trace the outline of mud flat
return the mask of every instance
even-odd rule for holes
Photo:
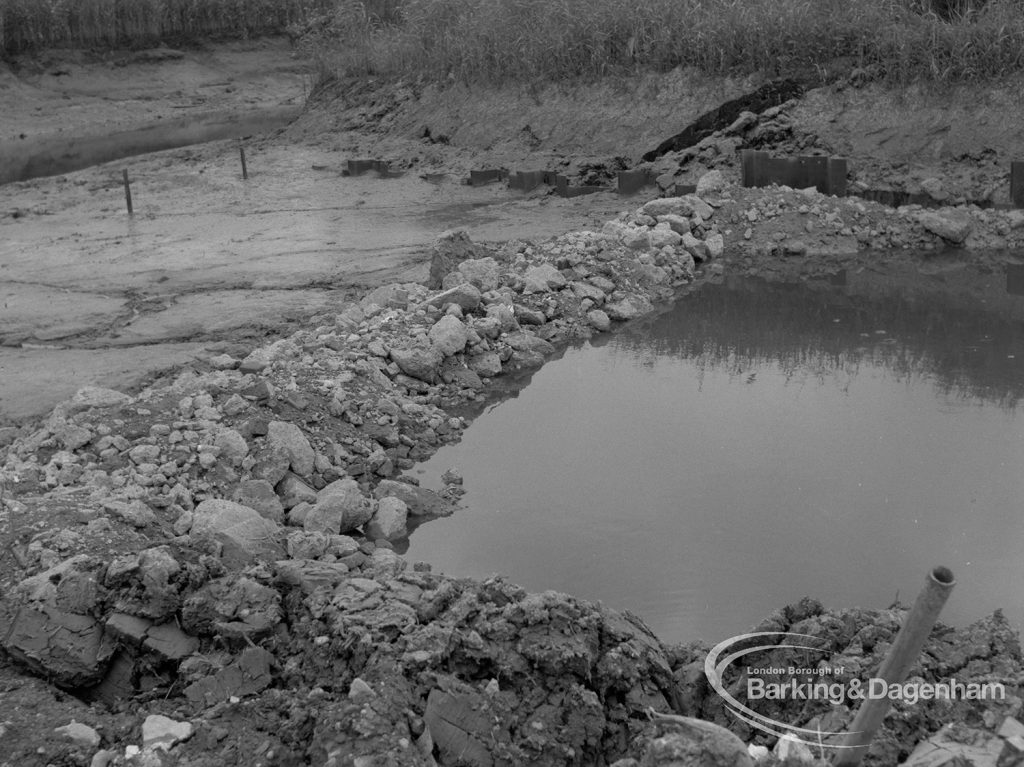
[[[500,187],[470,188],[456,176],[432,182],[413,174],[395,180],[341,177],[345,157],[337,146],[329,149],[255,144],[248,149],[249,181],[242,181],[235,142],[217,142],[130,160],[135,217],[125,215],[119,167],[102,166],[59,177],[0,187],[0,205],[10,213],[0,219],[0,338],[0,365],[9,384],[0,396],[0,417],[14,422],[42,414],[83,384],[125,385],[136,377],[121,378],[126,349],[138,348],[139,370],[148,375],[184,361],[185,346],[201,356],[205,346],[264,338],[267,333],[279,333],[362,289],[396,279],[423,279],[426,254],[437,235],[458,222],[477,239],[499,241],[527,232],[543,237],[614,214],[621,202],[611,193],[598,200],[527,199]],[[36,386],[38,374],[53,386]],[[165,359],[157,352],[167,344]]]

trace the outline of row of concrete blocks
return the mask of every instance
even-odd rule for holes
[[[768,152],[746,149],[741,151],[741,163],[742,185],[746,187],[762,187],[774,184],[787,186],[797,189],[803,189],[813,187],[823,194],[841,197],[846,195],[847,162],[845,158],[838,158],[823,156],[802,156],[794,158],[772,158]]]
[[[767,152],[744,149],[741,154],[743,185],[749,187],[776,184],[799,188],[814,187],[826,194],[841,196],[846,194],[846,160],[827,157],[771,158]],[[538,170],[509,172],[505,169],[471,170],[467,183],[474,186],[507,181],[510,188],[525,192],[531,191],[542,185],[550,185],[561,197],[574,197],[605,191],[607,187],[596,185],[571,186],[568,177],[553,171]],[[620,171],[617,175],[617,192],[622,195],[630,195],[655,184],[655,176],[648,169]],[[385,178],[399,177],[401,173],[390,170],[388,162],[381,160],[348,160],[343,176],[358,176],[372,171]],[[683,194],[693,192],[693,186],[677,185],[672,193]],[[1024,172],[1021,187],[1024,194]]]
[[[404,174],[399,171],[392,171],[389,166],[389,162],[382,160],[348,160],[346,168],[342,170],[342,176],[358,176],[373,171],[383,178],[397,178]]]
[[[529,192],[543,184],[551,186],[555,189],[556,193],[563,197],[575,197],[605,191],[606,187],[599,185],[570,186],[569,178],[561,174],[551,171],[518,171],[511,173],[505,169],[488,169],[484,170],[472,170],[468,181],[469,185],[478,186],[498,182],[507,181],[510,188],[525,192]]]
[[[800,189],[814,187],[821,193],[838,197],[847,195],[847,162],[845,158],[821,156],[802,156],[795,158],[775,158],[765,151],[745,149],[741,151],[741,182],[744,187],[762,187],[774,184]],[[574,197],[604,191],[606,187],[599,185],[570,186],[568,177],[552,171],[519,171],[512,173],[505,169],[471,170],[467,183],[475,187],[507,180],[510,188],[528,192],[544,184],[552,186],[561,197]],[[631,195],[655,184],[655,176],[650,171],[641,169],[617,172],[617,192],[622,195]],[[373,171],[385,178],[396,178],[404,174],[390,169],[387,160],[348,160],[346,169],[341,172],[345,176],[357,176]],[[1024,208],[1024,161],[1011,163],[1010,197],[1014,207]],[[879,199],[878,201],[891,204],[926,203],[926,199],[916,200],[907,195],[907,199]],[[684,194],[693,192],[693,186],[677,185],[672,194]]]
[[[512,173],[505,169],[488,169],[484,170],[472,170],[467,181],[468,185],[477,186],[506,181],[511,189],[528,192],[542,185],[550,185],[561,197],[574,197],[609,190],[606,186],[592,184],[579,186],[570,186],[568,177],[552,171],[519,171]],[[634,194],[644,188],[655,184],[655,178],[648,170],[636,170],[632,171],[620,171],[617,175],[617,192],[624,195]],[[693,191],[692,187],[685,189],[681,187],[675,191],[680,194]]]
[[[760,187],[775,184],[799,188],[814,187],[824,194],[846,196],[847,163],[845,159],[819,156],[803,156],[796,158],[773,158],[767,152],[745,149],[741,153],[743,187]],[[549,171],[518,172],[511,174],[505,169],[471,171],[468,183],[475,186],[507,180],[510,188],[528,192],[544,183],[551,186],[563,197],[571,197],[603,190],[604,186],[592,185],[570,187],[568,177]],[[620,171],[617,175],[617,191],[623,195],[631,195],[657,183],[654,174],[647,170]],[[695,188],[687,185],[676,185],[673,194],[691,193]]]

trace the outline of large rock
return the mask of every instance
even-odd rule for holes
[[[292,471],[303,478],[312,475],[314,465],[315,453],[308,440],[299,427],[292,423],[281,421],[271,421],[268,426],[267,439],[267,444],[271,451],[278,450],[284,451],[289,457]]]
[[[652,311],[653,308],[649,301],[639,296],[628,297],[616,302],[606,304],[604,310],[609,318],[620,321],[626,321],[634,319]]]
[[[256,452],[253,458],[255,462],[251,470],[253,477],[267,482],[273,486],[280,482],[288,472],[291,465],[291,457],[288,451],[280,446],[265,446]]]
[[[673,230],[669,223],[659,223],[651,229],[650,234],[651,248],[660,249],[664,247],[674,247],[681,242],[681,238],[680,234]]]
[[[194,511],[191,533],[194,536],[209,537],[223,544],[222,559],[230,566],[242,566],[257,558],[277,559],[285,552],[280,542],[281,530],[278,525],[262,516],[255,510],[225,499],[207,499],[200,503]]]
[[[101,736],[95,729],[79,722],[73,720],[70,723],[61,727],[54,728],[55,733],[72,742],[86,748],[94,749],[98,748],[101,742]]]
[[[408,536],[407,525],[408,508],[401,499],[394,497],[385,497],[379,500],[377,509],[370,520],[364,527],[364,532],[367,538],[371,540],[385,539],[391,542]]]
[[[445,276],[456,269],[460,264],[468,259],[476,259],[486,256],[486,249],[472,242],[465,230],[458,230],[442,233],[432,247],[430,258],[430,269],[428,287],[435,290],[441,288]]]
[[[463,322],[453,315],[446,315],[430,328],[428,334],[433,346],[445,356],[450,356],[460,352],[464,349],[470,338],[470,331]]]
[[[370,501],[362,495],[357,482],[349,477],[331,483],[319,491],[316,502],[306,515],[303,526],[306,531],[332,534],[347,533],[361,526],[371,518],[373,511]]]
[[[691,233],[691,219],[677,214],[668,213],[657,217],[658,224],[667,224],[671,230],[682,236]]]
[[[652,264],[641,264],[636,267],[635,275],[641,284],[651,286],[661,285],[669,281],[670,277],[669,273],[663,268]]]
[[[423,719],[444,764],[462,764],[477,767],[490,767],[495,764],[492,754],[492,748],[511,741],[508,730],[501,725],[501,717],[494,714],[489,698],[473,691],[465,691],[457,696],[436,688],[429,693]]]
[[[294,473],[289,472],[274,488],[284,510],[289,510],[301,503],[314,503],[317,499],[317,492]]]
[[[193,654],[198,648],[198,643],[196,639],[187,635],[179,628],[174,621],[162,624],[149,626],[142,644],[143,648],[164,660],[175,662],[183,660]]]
[[[330,543],[330,535],[323,532],[311,532],[304,530],[296,530],[288,534],[286,547],[289,556],[295,559],[318,559],[324,556]]]
[[[606,295],[602,289],[587,282],[577,281],[570,284],[574,294],[580,299],[590,299],[595,305],[601,305],[605,301]]]
[[[929,178],[921,181],[921,190],[937,202],[943,202],[949,198],[949,193],[946,189],[941,180],[934,178]]]
[[[193,733],[193,725],[189,722],[180,722],[161,715],[154,714],[146,717],[142,726],[142,734],[143,748],[147,750],[169,750],[178,743],[190,738]]]
[[[502,331],[500,321],[495,317],[477,317],[472,320],[472,326],[474,330],[480,337],[490,339],[497,339]]]
[[[970,234],[974,225],[973,219],[966,211],[956,210],[944,210],[942,211],[923,211],[917,214],[917,221],[928,231],[953,244],[962,244]]]
[[[90,614],[94,609],[99,599],[99,585],[98,578],[105,563],[100,559],[84,554],[77,554],[35,575],[24,579],[13,589],[13,593],[20,598],[33,602],[44,603],[71,612],[81,614]]]
[[[323,562],[312,560],[283,560],[276,563],[276,568],[278,580],[287,585],[297,587],[306,593],[312,593],[320,588],[332,589],[346,579],[349,569],[343,562]]]
[[[499,326],[500,332],[509,332],[518,329],[519,325],[514,313],[514,309],[506,303],[496,303],[488,306],[486,312],[487,318],[497,320]]]
[[[239,466],[249,451],[249,446],[244,438],[238,431],[228,428],[217,429],[213,443],[220,451],[220,458],[231,466]]]
[[[706,173],[699,178],[696,187],[696,195],[700,198],[716,198],[724,191],[727,182],[724,176],[720,170],[713,170]],[[750,113],[744,113],[751,116],[756,122],[756,117]]]
[[[524,293],[532,293],[547,292],[560,289],[566,285],[567,281],[560,271],[550,264],[546,263],[529,268],[524,275]]]
[[[121,407],[128,404],[132,401],[132,397],[116,390],[98,387],[83,387],[77,391],[73,397],[60,405],[60,410],[66,415],[70,415],[94,408],[101,409]]]
[[[392,497],[402,500],[405,504],[409,515],[430,517],[449,516],[453,513],[454,508],[451,502],[428,489],[406,483],[393,480],[382,480],[374,490],[374,497],[380,499]]]
[[[231,500],[255,510],[262,516],[276,523],[281,523],[284,518],[284,508],[280,499],[276,493],[274,487],[269,481],[260,479],[253,479],[241,481],[232,494]]]
[[[709,219],[713,214],[713,209],[697,195],[686,195],[679,197],[660,198],[650,201],[641,207],[641,211],[645,214],[656,218],[669,214],[685,217],[699,216],[703,220]]]
[[[191,634],[210,636],[258,638],[270,634],[282,619],[281,597],[277,590],[244,576],[229,575],[208,582],[186,600],[181,612],[182,625]]]
[[[468,259],[459,264],[458,271],[465,280],[484,292],[496,289],[501,283],[501,268],[494,258],[490,257],[476,259]]]
[[[681,245],[695,260],[704,261],[709,258],[708,247],[705,242],[699,239],[690,232],[682,233]]]
[[[427,300],[425,304],[430,306],[443,307],[449,304],[456,304],[464,311],[471,311],[479,306],[481,299],[481,293],[479,289],[468,281],[435,295]]]
[[[11,656],[62,687],[77,687],[99,682],[105,672],[107,662],[114,648],[112,644],[104,641],[103,627],[91,616],[73,614],[50,606],[22,607],[7,624],[0,605],[0,635],[3,649]]]
[[[648,250],[651,246],[651,237],[650,230],[646,227],[626,227],[621,230],[620,240],[625,247],[635,250]]]
[[[391,348],[390,357],[407,376],[429,383],[437,383],[439,370],[444,358],[443,353],[432,345],[427,345],[408,348]]]
[[[500,356],[493,352],[484,352],[469,356],[467,363],[468,367],[479,376],[484,377],[494,377],[500,374],[502,369]]]
[[[596,330],[600,332],[605,332],[609,330],[611,324],[610,319],[606,313],[601,310],[595,309],[587,312],[587,319],[589,324]]]
[[[552,344],[537,336],[524,332],[512,333],[507,336],[506,341],[511,348],[518,352],[528,352],[546,356],[552,354],[555,348]]]
[[[705,240],[704,243],[707,253],[707,259],[716,259],[721,257],[724,252],[724,239],[722,234],[718,233],[710,234]]]
[[[360,308],[368,310],[371,306],[388,307],[402,309],[406,309],[409,301],[409,292],[407,288],[397,284],[390,284],[374,288],[360,300]]]
[[[159,446],[150,444],[142,444],[131,448],[128,452],[128,456],[131,461],[136,464],[151,463],[158,461],[161,452]]]

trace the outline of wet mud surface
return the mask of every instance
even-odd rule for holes
[[[87,170],[68,176],[0,187],[0,196],[22,213],[0,219],[0,293],[3,297],[0,369],[12,384],[0,398],[0,414],[13,422],[41,413],[84,383],[114,382],[124,347],[262,338],[330,306],[356,288],[425,277],[425,257],[438,234],[457,224],[484,242],[527,236],[541,238],[612,215],[622,203],[611,193],[588,201],[525,197],[499,187],[469,188],[456,175],[431,182],[412,174],[396,179],[342,177],[344,153],[337,149],[280,146],[254,147],[248,152],[249,181],[242,181],[234,144],[217,144],[132,162],[134,218],[124,212],[120,176],[113,168]],[[34,361],[32,376],[51,368],[54,381],[71,367],[75,378],[49,394],[31,385],[31,377],[19,388],[21,360],[29,351]],[[168,350],[167,365],[151,354],[139,354],[140,364],[152,371],[180,363],[179,348]],[[79,349],[97,350],[87,357],[74,352]],[[29,399],[19,398],[18,391],[32,392]]]

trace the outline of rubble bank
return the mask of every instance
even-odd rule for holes
[[[440,238],[431,255],[431,285],[390,284],[313,318],[313,326],[242,355],[218,354],[136,394],[85,388],[36,426],[4,430],[2,522],[10,532],[10,567],[0,571],[0,644],[7,657],[76,695],[118,710],[189,719],[196,733],[150,736],[169,747],[170,763],[377,764],[596,764],[622,758],[667,765],[695,740],[649,712],[696,715],[736,728],[699,680],[705,647],[665,647],[639,619],[557,593],[530,594],[499,579],[480,582],[451,579],[399,555],[412,525],[455,512],[459,478],[439,495],[401,474],[462,433],[467,419],[452,412],[483,399],[495,378],[538,367],[559,346],[640,317],[698,280],[721,278],[723,253],[766,259],[871,247],[897,239],[908,247],[1018,242],[1024,214],[966,208],[924,212],[825,197],[811,190],[740,190],[715,171],[700,178],[697,194],[651,200],[594,232],[575,232],[538,244],[482,245],[455,231]],[[835,635],[836,648],[873,661],[898,625],[893,613],[824,613],[818,605],[783,612],[775,621],[788,627],[813,618]],[[964,660],[946,664],[975,679],[996,673],[1017,683],[1019,649],[997,618],[948,640]],[[937,714],[894,733],[876,764],[905,753],[941,719]],[[106,764],[159,762],[165,751],[145,747],[137,753],[111,752]],[[96,754],[93,737],[81,737],[70,763],[86,763]],[[133,732],[101,737],[103,747],[125,746]],[[264,746],[256,763],[246,733],[256,729]],[[786,709],[782,714],[807,722],[820,711]]]

